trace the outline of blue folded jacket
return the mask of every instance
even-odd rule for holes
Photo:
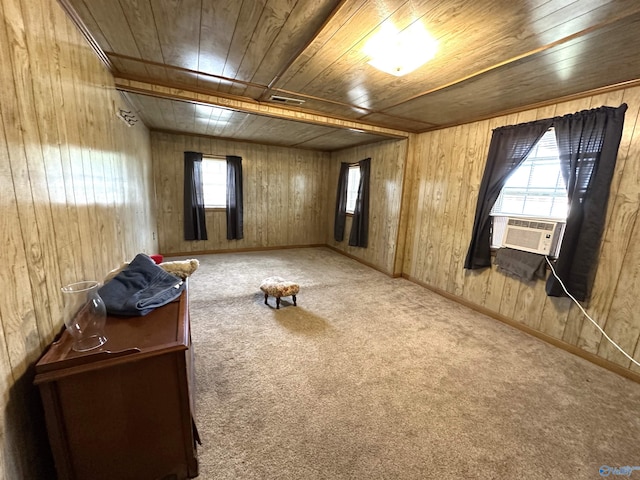
[[[144,316],[156,308],[164,305],[174,300],[181,294],[185,287],[185,283],[179,278],[169,273],[154,263],[151,258],[143,254],[138,254],[129,265],[101,287],[98,292],[105,304],[108,313],[113,315],[132,316]]]

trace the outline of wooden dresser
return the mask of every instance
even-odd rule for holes
[[[195,442],[199,441],[194,421],[193,353],[191,346],[187,289],[179,299],[142,317],[108,317],[105,330],[108,341],[101,349],[81,353],[71,350],[72,340],[66,330],[54,341],[36,366],[35,382],[41,391],[49,437],[59,479],[116,480],[178,480],[197,477],[198,471]]]

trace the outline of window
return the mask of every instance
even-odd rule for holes
[[[563,222],[566,218],[568,211],[568,200],[564,180],[561,173],[555,134],[553,129],[549,129],[542,137],[522,164],[511,174],[501,192],[491,212],[493,220],[492,239],[491,244],[492,248],[500,248],[508,216],[532,217],[540,219],[548,219]]]
[[[348,173],[347,194],[346,213],[350,214],[354,213],[360,180],[360,168],[357,164],[349,167]]]
[[[226,199],[227,193],[226,189],[227,177],[227,165],[225,159],[219,159],[211,157],[203,157],[202,164],[203,190],[205,208],[226,208]]]

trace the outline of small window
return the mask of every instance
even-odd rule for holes
[[[350,214],[354,213],[360,180],[360,169],[359,165],[349,166],[348,175],[347,194],[346,213]]]
[[[227,169],[226,160],[209,157],[203,157],[202,164],[203,189],[205,208],[226,208],[226,191]]]
[[[562,222],[566,220],[568,209],[568,199],[565,185],[560,168],[559,157],[554,129],[550,129],[543,136],[523,163],[511,174],[501,192],[491,212],[493,218],[492,241],[492,248],[500,248],[506,224],[506,218],[510,216],[530,217],[553,220]]]

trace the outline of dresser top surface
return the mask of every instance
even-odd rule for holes
[[[99,348],[84,352],[77,352],[72,349],[73,339],[65,329],[55,340],[36,365],[36,384],[46,380],[41,374],[68,369],[83,370],[101,368],[118,363],[127,362],[175,350],[185,350],[189,343],[188,294],[186,289],[178,299],[143,316],[137,317],[127,317],[107,316],[105,328],[106,343]]]

